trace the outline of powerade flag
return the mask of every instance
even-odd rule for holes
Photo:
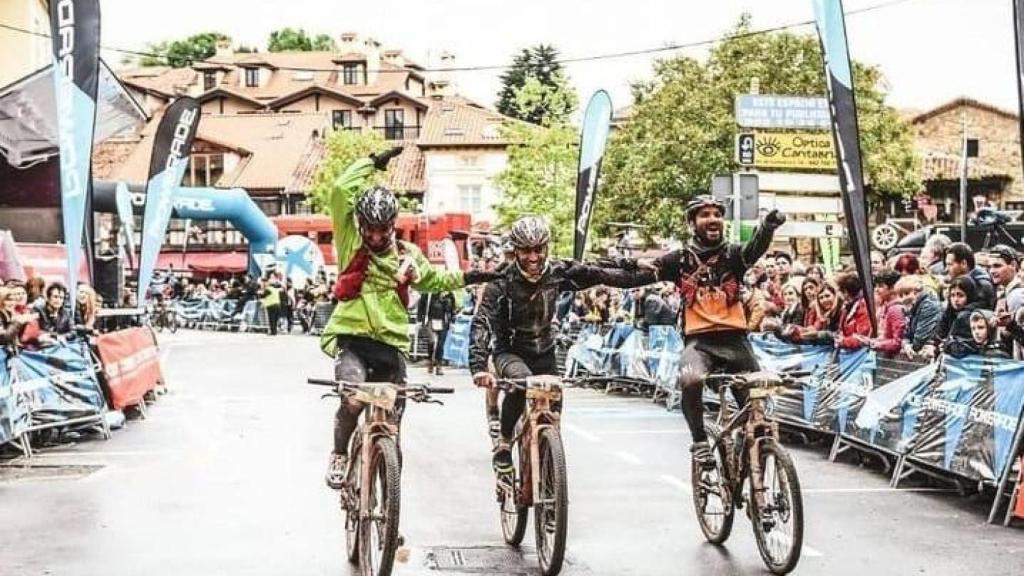
[[[116,208],[120,222],[129,259],[130,266],[135,267],[133,262],[135,253],[134,238],[134,216],[131,204],[131,196],[126,183],[120,182],[116,186],[115,198]]]
[[[877,331],[868,239],[867,209],[865,200],[856,106],[842,4],[842,0],[812,0],[814,8],[822,52],[837,161],[843,207],[857,271],[861,280],[872,327],[872,335]]]
[[[64,241],[67,249],[67,280],[69,288],[74,292],[77,281],[87,203],[90,192],[92,146],[94,134],[99,67],[100,21],[98,0],[50,0],[50,11],[58,137],[61,198]]]
[[[200,118],[200,110],[198,102],[194,98],[182,97],[169,106],[157,129],[150,165],[142,227],[142,244],[139,269],[138,302],[143,303],[155,266],[173,208],[174,196],[186,169],[191,148]]]
[[[1024,29],[1024,6],[1022,0],[1013,0],[1015,40],[1016,41],[1015,50],[1017,69],[1018,105],[1019,117],[1024,119],[1024,40],[1021,36]],[[1019,125],[1022,153],[1024,155],[1024,120]]]
[[[581,261],[586,245],[589,229],[589,225],[595,201],[600,167],[608,136],[612,112],[610,96],[603,90],[599,90],[591,97],[584,114],[581,138],[577,185],[576,190],[574,249],[574,260]]]

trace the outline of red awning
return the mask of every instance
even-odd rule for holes
[[[172,268],[176,270],[188,270],[195,273],[245,273],[248,269],[248,254],[241,252],[190,252],[186,254],[167,252],[163,252],[158,256],[157,269],[162,271]]]

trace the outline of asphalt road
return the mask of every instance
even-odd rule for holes
[[[335,400],[320,400],[322,390],[303,384],[307,376],[330,376],[332,366],[311,337],[246,335],[184,331],[161,339],[170,391],[149,408],[147,420],[133,419],[109,441],[97,440],[42,450],[25,469],[8,460],[0,468],[0,575],[333,575],[351,573],[343,555],[344,536],[336,496],[323,485]],[[696,523],[689,494],[688,439],[682,417],[640,398],[609,396],[590,390],[572,390],[567,393],[564,427],[571,499],[567,575],[741,575],[765,573],[747,521],[741,515],[725,547],[706,545]],[[892,490],[881,473],[849,463],[829,463],[821,446],[792,448],[804,488],[806,523],[804,554],[795,574],[1020,575],[1024,561],[1024,532],[985,524],[988,503],[932,487]],[[473,389],[464,370],[428,379],[420,368],[411,369],[411,380],[442,382],[458,389],[443,406],[411,405],[403,425],[402,531],[406,540],[396,572],[404,575],[535,574],[531,529],[521,552],[503,546],[498,521],[481,392]]]

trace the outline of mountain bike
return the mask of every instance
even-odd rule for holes
[[[367,407],[359,426],[352,437],[349,451],[350,459],[345,475],[345,484],[340,493],[341,508],[345,513],[346,551],[349,562],[358,564],[361,576],[387,576],[391,574],[396,550],[399,545],[399,532],[401,459],[398,445],[401,398],[420,403],[444,404],[430,395],[454,393],[453,388],[385,383],[354,383],[332,380],[308,379],[309,384],[330,386],[336,389],[322,397],[339,397],[355,401]]]
[[[166,328],[172,333],[176,333],[179,326],[177,311],[173,304],[161,303],[156,305],[155,314],[155,326],[157,330],[161,332]]]
[[[514,468],[513,474],[499,475],[496,488],[503,537],[508,544],[518,547],[524,536],[530,507],[534,509],[536,547],[541,573],[545,576],[553,576],[559,573],[563,564],[567,531],[568,497],[565,453],[560,434],[560,407],[563,385],[572,381],[552,376],[536,376],[521,379],[499,379],[496,386],[507,393],[521,389],[526,395],[526,408],[517,425],[512,444]]]
[[[705,384],[717,389],[721,407],[716,422],[705,423],[714,459],[712,465],[702,466],[694,462],[692,468],[693,500],[701,530],[708,541],[716,545],[724,543],[731,533],[735,510],[746,507],[747,516],[751,521],[758,549],[765,564],[774,574],[785,574],[793,570],[800,558],[804,527],[803,506],[799,480],[791,458],[778,440],[778,424],[770,417],[770,398],[785,388],[797,385],[797,379],[807,374],[795,373],[779,374],[758,372],[742,375],[716,374],[705,376]],[[726,390],[748,391],[749,399],[743,407],[732,408],[727,401]]]

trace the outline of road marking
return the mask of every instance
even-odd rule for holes
[[[945,488],[928,488],[924,487],[918,488],[899,488],[883,487],[861,488],[854,487],[852,488],[802,488],[802,493],[809,494],[836,494],[879,493],[906,492],[930,492],[945,493],[957,491],[955,489]]]
[[[642,464],[642,460],[638,457],[630,452],[622,451],[616,451],[615,453],[618,457],[627,462],[634,465],[638,465]]]
[[[572,424],[564,423],[563,426],[565,429],[591,442],[599,442],[600,438]]]
[[[33,454],[33,458],[58,457],[114,457],[155,456],[173,454],[173,452],[165,451],[93,451],[85,452],[63,451],[56,451],[54,452],[38,452]],[[180,455],[185,452],[179,452]]]
[[[823,557],[824,555],[822,552],[808,545],[804,544],[802,547],[801,554],[808,557]]]
[[[662,481],[680,489],[687,493],[692,495],[692,487],[690,484],[675,476],[664,474],[659,477]]]
[[[655,435],[662,434],[668,435],[683,434],[687,432],[682,429],[649,429],[647,430],[628,430],[608,431],[604,431],[603,434],[614,435],[638,435],[651,434]]]

